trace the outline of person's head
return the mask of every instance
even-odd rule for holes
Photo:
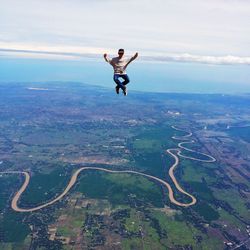
[[[124,55],[124,48],[123,50],[122,48],[118,50],[118,54],[120,58]]]

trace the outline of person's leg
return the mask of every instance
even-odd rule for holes
[[[118,74],[114,74],[114,76],[113,80],[116,82],[117,86],[123,90],[124,90],[125,87],[122,82],[121,83],[119,79],[120,75]]]
[[[124,80],[122,84],[125,85],[127,85],[130,81],[130,80],[127,74],[119,76],[124,79],[122,80]]]
[[[119,76],[122,78],[123,78],[124,81],[121,83],[124,85],[124,89],[122,89],[125,96],[127,95],[127,91],[126,84],[128,84],[130,82],[129,78],[127,74]]]

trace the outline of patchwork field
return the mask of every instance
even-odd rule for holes
[[[14,83],[10,85],[0,84],[1,97],[0,124],[0,249],[7,249],[137,249],[212,249],[249,249],[250,222],[249,157],[250,143],[249,138],[249,107],[242,96],[201,95],[142,93],[131,92],[122,102],[107,89],[93,87],[82,84],[58,83]],[[70,189],[57,201],[50,203],[62,194],[76,172],[83,167],[89,167],[81,172]],[[18,194],[18,190],[22,192],[16,203],[18,207],[28,211],[20,212],[13,210],[13,201]],[[46,93],[38,90],[30,89],[30,86],[47,88]],[[44,208],[31,212],[27,210],[44,204]],[[26,187],[22,191],[22,187],[28,175],[30,178]],[[57,91],[49,91],[52,85]],[[226,109],[228,116],[224,117]]]

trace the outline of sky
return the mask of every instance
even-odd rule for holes
[[[18,78],[20,72],[28,72],[29,67],[36,68],[36,64],[46,64],[55,67],[56,74],[49,74],[51,79],[58,76],[59,80],[71,80],[87,81],[83,74],[77,73],[78,77],[72,74],[71,69],[83,67],[91,71],[90,65],[96,60],[100,76],[92,76],[90,80],[97,84],[109,84],[109,80],[105,70],[111,73],[106,66],[101,67],[102,54],[106,52],[111,56],[115,55],[118,48],[124,48],[128,57],[138,51],[140,56],[134,66],[130,66],[131,72],[135,78],[145,83],[141,88],[150,84],[149,79],[161,82],[163,86],[168,85],[170,80],[176,83],[177,89],[181,89],[181,83],[180,78],[189,83],[195,82],[221,84],[221,90],[229,84],[230,86],[239,84],[244,91],[250,90],[250,0],[189,0],[185,1],[177,0],[47,0],[40,1],[34,0],[0,0],[0,62],[2,66],[0,70],[0,81],[25,79],[25,77]],[[64,63],[68,65],[67,75],[62,76],[58,73]],[[39,76],[47,73],[37,67],[37,76],[32,80],[43,80]],[[156,91],[167,91],[169,88],[160,88]],[[196,88],[189,91],[201,91]],[[173,87],[168,90],[173,92]]]

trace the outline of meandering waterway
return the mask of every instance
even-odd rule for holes
[[[75,184],[77,180],[79,175],[84,171],[101,171],[111,173],[118,173],[125,174],[123,173],[139,175],[149,179],[157,182],[167,188],[170,201],[174,204],[183,207],[188,207],[194,205],[197,201],[195,197],[184,190],[180,185],[174,175],[174,171],[179,163],[179,157],[185,158],[197,161],[210,163],[216,161],[216,159],[210,155],[192,150],[182,145],[192,143],[196,141],[188,139],[193,135],[189,131],[186,135],[178,137],[174,136],[171,138],[177,140],[182,140],[182,142],[178,143],[178,148],[167,149],[166,152],[173,157],[175,161],[170,168],[168,172],[170,177],[178,191],[187,196],[192,200],[187,203],[183,203],[175,199],[174,193],[172,188],[170,184],[166,181],[154,176],[136,171],[130,170],[112,170],[104,168],[96,167],[82,167],[75,171],[66,187],[62,193],[52,200],[45,203],[36,207],[30,208],[21,208],[18,204],[22,194],[26,189],[29,184],[30,180],[30,174],[26,171],[10,171],[0,172],[0,174],[22,174],[25,178],[24,182],[13,198],[11,202],[11,208],[17,212],[31,212],[36,211],[49,206],[55,203],[63,198],[71,189]],[[202,156],[208,159],[202,159],[188,156],[181,154],[182,150],[189,152],[195,153]],[[186,131],[179,129],[172,125],[172,128],[179,131],[186,132]]]

